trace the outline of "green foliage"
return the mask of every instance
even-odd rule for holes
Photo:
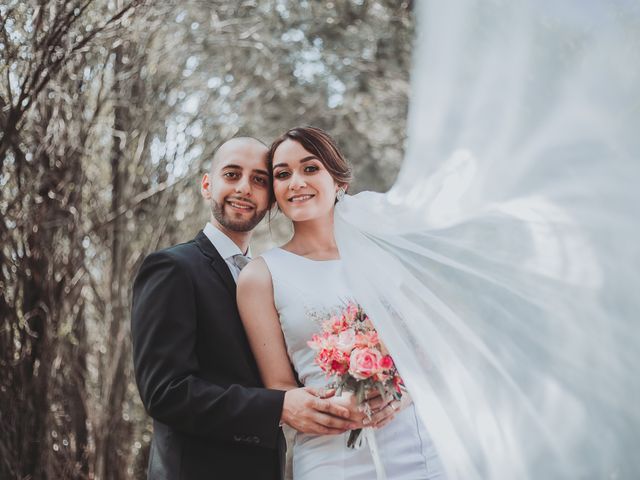
[[[353,164],[356,178],[352,190],[389,188],[402,158],[413,26],[410,2],[347,0],[329,2],[281,0],[179,2],[74,0],[13,1],[0,4],[0,322],[0,478],[139,478],[144,475],[150,438],[150,423],[139,402],[131,368],[129,340],[130,283],[144,255],[156,249],[192,238],[209,216],[197,186],[217,144],[234,135],[253,135],[267,142],[296,124],[314,124],[330,131]],[[256,252],[281,241],[288,227],[281,218],[256,232]]]

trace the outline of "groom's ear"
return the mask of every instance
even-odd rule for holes
[[[210,183],[209,174],[205,173],[202,178],[201,183],[201,194],[204,199],[209,200],[211,199]]]

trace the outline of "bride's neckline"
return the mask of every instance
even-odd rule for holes
[[[278,249],[279,250],[293,256],[309,261],[319,263],[323,263],[340,262],[341,260],[340,258],[336,259],[332,259],[320,260],[310,258],[300,255],[294,253],[284,249],[281,247],[277,247]]]

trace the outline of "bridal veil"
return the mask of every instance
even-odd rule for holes
[[[355,294],[375,323],[398,366],[419,411],[434,440],[451,479],[622,479],[640,476],[640,374],[639,316],[640,312],[640,219],[640,4],[634,0],[490,0],[417,1],[418,28],[410,104],[406,158],[395,185],[385,194],[366,192],[343,198],[336,209],[336,239]]]

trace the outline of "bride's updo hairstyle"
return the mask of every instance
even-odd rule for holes
[[[290,129],[274,141],[270,147],[268,154],[268,163],[271,170],[273,166],[273,157],[278,147],[285,141],[290,139],[299,143],[307,151],[317,157],[337,184],[347,190],[352,179],[352,170],[331,136],[321,129],[310,126],[303,126]]]

